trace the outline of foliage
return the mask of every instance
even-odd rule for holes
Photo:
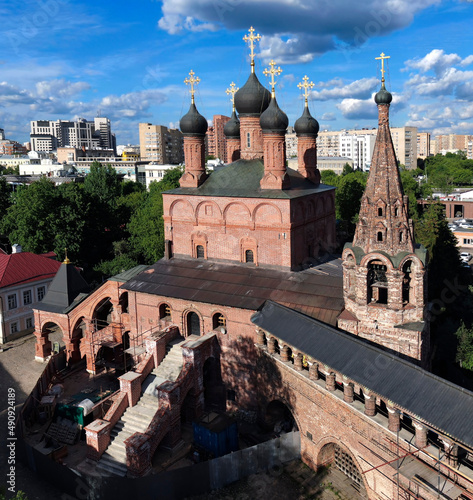
[[[26,495],[23,491],[20,490],[16,492],[16,493],[13,497],[9,497],[8,496],[9,500],[28,500],[27,496]],[[4,491],[0,491],[0,500],[6,500],[6,495]]]
[[[354,170],[352,166],[348,163],[345,163],[344,168],[343,166],[342,174],[343,176],[348,174],[354,172]]]
[[[333,170],[322,170],[321,175],[321,183],[329,185],[336,186],[338,185],[339,177]]]
[[[462,367],[467,369],[473,371],[473,328],[467,328],[464,322],[462,320],[460,326],[455,334],[458,340],[458,345],[457,350],[456,361],[460,363]]]
[[[361,204],[361,200],[366,184],[367,174],[357,170],[356,172],[348,173],[339,179],[337,189],[335,194],[336,204],[336,218],[340,221],[341,227],[347,234],[350,238],[354,233],[355,227]]]
[[[17,166],[7,167],[3,168],[2,172],[2,175],[19,175],[20,173],[19,165],[15,165]],[[1,166],[0,169],[2,168]]]
[[[437,156],[426,158],[424,162],[424,173],[426,174],[428,183],[431,187],[436,188],[444,192],[449,192],[455,186],[473,185],[473,160],[468,160],[462,151],[457,153],[446,153],[446,155],[437,154]]]
[[[7,183],[5,178],[0,177],[0,220],[5,214],[12,202],[11,198],[11,187]]]

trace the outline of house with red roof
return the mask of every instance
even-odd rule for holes
[[[62,263],[54,260],[55,254],[39,255],[22,251],[20,245],[13,245],[12,255],[0,251],[0,345],[34,331],[34,317],[33,310],[44,297],[50,284]]]

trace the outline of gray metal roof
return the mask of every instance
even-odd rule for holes
[[[180,194],[200,196],[235,197],[281,199],[289,199],[296,198],[310,194],[327,191],[336,189],[334,187],[322,184],[316,186],[296,171],[289,168],[287,170],[290,180],[291,185],[289,189],[269,189],[261,190],[260,184],[264,171],[264,164],[260,159],[253,160],[239,160],[212,173],[209,177],[200,187],[192,188],[179,188],[165,192],[171,194]]]
[[[252,322],[256,325],[309,356],[336,371],[346,376],[354,382],[371,390],[386,400],[393,402],[396,406],[423,421],[444,434],[448,435],[468,446],[473,448],[473,393],[436,376],[411,363],[364,342],[345,333],[274,302],[268,300],[261,309],[252,316]]]
[[[342,281],[340,275],[340,259],[333,259],[328,263],[322,264],[324,272],[317,272],[318,267],[298,272],[272,270],[245,264],[223,264],[200,259],[174,259],[167,260],[162,259],[142,273],[129,280],[121,289],[212,304],[234,307],[256,311],[266,299],[272,299],[327,323],[335,325],[337,317],[343,308],[343,298]]]
[[[110,281],[113,281],[126,282],[138,274],[146,270],[149,266],[147,265],[139,265],[127,270],[122,272],[109,278]]]

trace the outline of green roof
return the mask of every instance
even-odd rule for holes
[[[178,188],[165,192],[171,194],[180,194],[200,196],[232,197],[255,198],[284,199],[290,199],[305,196],[308,194],[326,191],[335,189],[334,187],[322,184],[316,186],[296,171],[288,168],[287,172],[290,178],[291,188],[283,190],[277,189],[261,190],[260,183],[264,173],[264,165],[261,159],[255,159],[253,160],[239,160],[220,169],[212,173],[208,178],[200,187],[194,188]]]

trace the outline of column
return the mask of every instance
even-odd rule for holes
[[[289,348],[287,345],[284,345],[281,350],[280,357],[281,355],[281,361],[287,362],[290,360],[289,357],[289,353],[290,349]]]
[[[364,395],[365,399],[365,412],[364,410],[365,415],[370,416],[375,416],[376,414],[376,398],[374,394],[369,394],[365,393]]]
[[[257,345],[262,346],[266,345],[265,344],[265,333],[263,330],[259,329],[257,331]]]
[[[335,391],[336,385],[336,380],[334,371],[326,374],[326,381],[325,388],[329,391]]]
[[[398,409],[393,407],[387,406],[388,412],[388,429],[391,431],[396,433],[400,431],[401,426],[400,425],[400,413]]]
[[[458,465],[458,447],[456,444],[449,440],[445,438],[441,438],[442,443],[443,441],[446,456],[446,460],[448,464],[449,465],[456,468]]]
[[[298,354],[294,356],[294,368],[299,371],[301,371],[303,370],[302,359],[302,355],[303,354],[299,353]]]
[[[110,422],[101,419],[97,419],[87,426],[85,427],[87,448],[87,457],[92,459],[98,461],[103,453],[107,448],[110,442]]]
[[[131,371],[129,371],[123,375],[118,378],[120,383],[120,391],[127,393],[129,406],[132,407],[136,404],[139,399],[141,395],[141,374]]]
[[[415,443],[416,447],[421,448],[425,448],[427,445],[427,428],[423,425],[419,423],[416,422],[412,425],[414,425],[415,431]]]
[[[271,355],[272,354],[276,353],[276,339],[273,337],[271,337],[268,342],[268,351]]]
[[[344,380],[343,384],[344,392],[344,401],[351,404],[354,400],[354,384],[350,382],[345,382]]]
[[[317,380],[319,379],[318,364],[319,363],[313,362],[310,364],[309,371],[309,378],[312,380]]]

